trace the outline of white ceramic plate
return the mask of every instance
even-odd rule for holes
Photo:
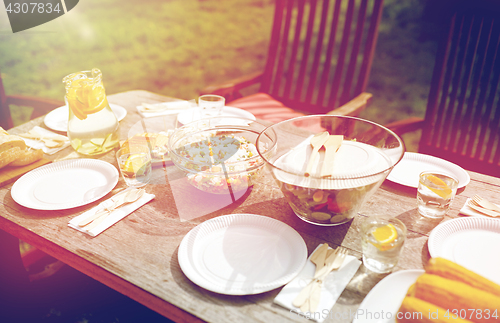
[[[118,181],[119,175],[117,169],[111,164],[100,160],[90,159],[71,159],[49,164],[35,169],[27,173],[17,180],[12,187],[11,194],[13,198],[18,204],[32,209],[43,210],[56,210],[67,209],[84,205],[95,201],[106,195],[114,188]]]
[[[396,315],[409,288],[416,280],[421,275],[426,271],[417,269],[413,270],[404,270],[393,273],[380,281],[368,294],[360,305],[352,323],[374,323],[385,322],[383,323],[395,322]]]
[[[190,108],[179,113],[177,117],[177,121],[182,124],[186,124],[190,122],[196,121],[202,119],[198,108]],[[220,116],[239,117],[249,119],[256,120],[255,116],[251,113],[245,110],[233,107],[228,106],[224,106]]]
[[[231,295],[245,295],[261,293],[283,286],[294,278],[301,270],[307,259],[307,249],[304,241],[300,235],[290,227],[282,222],[268,217],[250,214],[231,214],[211,219],[195,227],[184,237],[179,247],[178,256],[180,266],[185,275],[193,282],[199,286],[216,293]]]
[[[442,257],[455,262],[499,284],[500,284],[500,254],[497,249],[500,245],[500,221],[494,218],[473,217],[469,218],[460,218],[447,221],[442,223],[433,229],[429,237],[428,244],[429,252],[432,257]]]
[[[63,106],[58,108],[57,108],[47,114],[44,119],[44,122],[47,127],[53,130],[64,132],[67,132],[67,128],[69,115],[69,111],[67,106]],[[127,110],[119,105],[114,104],[110,104],[110,107],[115,114],[116,118],[120,121],[127,115]]]
[[[470,181],[470,176],[464,169],[457,165],[443,159],[428,155],[410,152],[406,152],[403,157],[403,158],[393,169],[388,176],[387,179],[393,182],[406,186],[416,188],[418,187],[419,178],[419,174],[424,171],[439,171],[448,173],[459,180],[459,189],[466,186]]]

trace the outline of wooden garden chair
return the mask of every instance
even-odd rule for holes
[[[365,92],[373,59],[383,4],[383,0],[276,0],[275,11],[266,65],[263,71],[239,78],[220,85],[206,87],[202,93],[218,94],[226,97],[226,105],[245,109],[261,119],[276,122],[307,114],[320,114],[329,113],[343,115],[358,115],[367,104],[373,95]],[[255,84],[259,85],[258,92],[244,97],[241,91]]]
[[[6,95],[2,80],[2,75],[0,71],[0,126],[7,130],[13,127],[14,125],[11,115],[10,106],[21,106],[34,108],[30,118],[31,120],[46,114],[52,110],[65,104],[63,101],[42,98],[20,95]]]
[[[2,80],[1,73],[0,74],[0,126],[7,130],[14,126],[10,111],[10,105],[32,107],[33,111],[31,115],[31,119],[42,116],[56,108],[64,105],[64,102],[56,100],[34,97],[18,95],[6,95]],[[21,255],[22,263],[25,268],[28,268],[47,256],[47,255],[38,249],[32,248]],[[56,271],[59,264],[52,264],[51,267],[46,268],[46,271],[30,278],[35,280],[51,274]],[[0,235],[0,249],[3,245],[5,249],[10,244],[6,243],[7,235],[5,234]],[[13,240],[19,243],[17,239]],[[1,258],[0,261],[4,261]]]
[[[500,6],[497,1],[455,1],[447,11],[449,23],[438,48],[426,112],[424,119],[412,118],[386,125],[400,134],[419,129],[423,129],[418,149],[420,153],[436,156],[453,162],[466,169],[495,176],[500,176],[500,89],[499,85],[500,73]]]

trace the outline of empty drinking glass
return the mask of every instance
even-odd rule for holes
[[[203,95],[199,97],[198,103],[200,110],[202,118],[216,117],[220,115],[225,104],[225,98],[221,96],[209,94],[207,95]]]

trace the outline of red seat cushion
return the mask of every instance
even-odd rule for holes
[[[257,93],[226,103],[226,105],[239,108],[247,111],[253,114],[258,119],[259,119],[276,123],[289,119],[297,117],[304,116],[305,114],[295,111],[292,109],[284,106],[281,102],[276,100],[269,95],[264,93]]]
[[[264,93],[256,93],[227,103],[228,106],[236,107],[247,111],[253,114],[258,119],[268,121],[274,123],[278,123],[282,121],[307,115],[284,106],[281,102],[276,100],[269,95]],[[297,127],[307,129],[313,133],[321,132],[326,130],[318,123],[314,123],[298,121],[293,124]]]

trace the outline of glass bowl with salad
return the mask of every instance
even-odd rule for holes
[[[327,115],[314,115],[290,119],[270,126],[261,133],[257,141],[256,147],[295,214],[304,221],[320,226],[334,226],[349,222],[357,213],[363,204],[379,187],[392,169],[402,158],[406,148],[400,137],[390,130],[373,122],[354,117]],[[277,143],[271,154],[265,143],[270,140]],[[324,143],[315,139],[315,137],[324,137]],[[314,142],[317,150],[313,149]]]
[[[267,126],[254,120],[238,117],[224,116],[198,120],[184,125],[176,129],[170,137],[169,142],[170,157],[172,161],[185,175],[191,185],[205,192],[216,194],[231,194],[246,190],[253,185],[255,179],[259,176],[264,165],[264,161],[258,153],[255,145],[258,136]],[[271,147],[275,144],[270,138],[266,139],[262,138],[262,151],[266,150],[265,146]]]

